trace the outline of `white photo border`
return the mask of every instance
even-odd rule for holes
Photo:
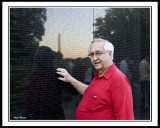
[[[157,126],[158,124],[158,2],[3,2],[2,5],[2,126]],[[151,91],[152,97],[152,106],[154,109],[152,107],[151,119],[151,121],[140,120],[130,121],[98,121],[100,120],[94,121],[72,121],[68,120],[62,121],[21,121],[9,121],[9,116],[8,109],[9,105],[8,101],[9,97],[9,64],[8,60],[9,56],[9,25],[9,7],[23,7],[21,6],[30,7],[62,7],[68,7],[66,6],[73,7],[105,7],[130,7],[128,6],[134,7],[132,6],[139,7],[151,7],[152,9],[151,14],[152,12],[151,23],[151,54],[152,58],[151,65],[152,72],[151,76],[152,80],[152,93]]]

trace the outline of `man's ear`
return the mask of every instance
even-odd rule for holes
[[[110,59],[114,59],[112,57],[112,51],[109,51],[109,55]]]
[[[109,51],[109,55],[112,56],[112,51]]]

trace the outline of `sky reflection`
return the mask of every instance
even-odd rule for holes
[[[88,53],[88,47],[90,43],[93,39],[93,23],[96,17],[104,16],[105,8],[98,8],[93,10],[93,8],[75,8],[71,7],[73,8],[47,8],[47,20],[45,24],[45,35],[41,38],[44,39],[40,42],[40,46],[44,45],[50,47],[55,51],[59,50],[58,49],[58,33],[62,34],[61,35],[61,51],[63,55],[63,58],[76,58],[80,57],[82,58],[87,57]]]

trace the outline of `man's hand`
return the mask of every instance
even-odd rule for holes
[[[73,78],[67,71],[67,70],[62,68],[58,68],[56,73],[62,76],[63,77],[58,77],[59,80],[66,82],[71,83]]]
[[[57,74],[61,75],[63,77],[58,77],[59,80],[70,83],[71,84],[75,87],[77,91],[83,95],[88,86],[89,85],[84,84],[81,82],[72,77],[67,71],[67,70],[62,68],[58,68],[57,70]]]

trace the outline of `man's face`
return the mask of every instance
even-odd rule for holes
[[[95,42],[91,45],[90,49],[91,59],[91,61],[96,70],[100,73],[102,73],[108,66],[110,61],[112,61],[112,52],[106,52],[104,48],[104,42]]]

